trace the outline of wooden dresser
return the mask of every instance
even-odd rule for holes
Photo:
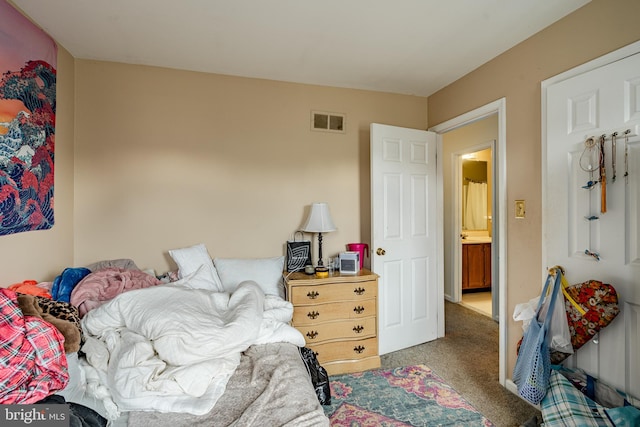
[[[378,275],[364,269],[355,275],[333,273],[327,278],[320,278],[300,272],[285,275],[287,297],[294,307],[292,325],[304,335],[307,347],[313,349],[317,356],[319,362],[327,371],[329,375],[362,371],[380,367],[380,358],[378,352],[377,311]]]

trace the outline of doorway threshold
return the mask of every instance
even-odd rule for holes
[[[468,308],[479,313],[488,317],[492,317],[492,297],[491,292],[475,292],[471,293],[463,293],[460,303],[463,307]]]

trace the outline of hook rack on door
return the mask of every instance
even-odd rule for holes
[[[591,190],[600,186],[600,213],[604,215],[607,211],[607,186],[616,183],[617,165],[617,142],[624,142],[624,174],[625,182],[628,183],[629,170],[628,165],[628,147],[629,139],[640,135],[640,124],[633,127],[610,129],[595,135],[586,135],[583,143],[584,147],[579,161],[581,169],[590,175],[586,185],[580,186],[584,189]],[[588,248],[583,252],[596,261],[600,261],[600,254]],[[600,220],[601,216],[589,214],[583,217],[590,222]],[[609,180],[607,176],[607,168],[613,174]],[[609,160],[610,166],[606,164],[605,160]]]

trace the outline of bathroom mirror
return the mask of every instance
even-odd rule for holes
[[[471,159],[465,159],[462,163],[462,183],[463,187],[462,196],[462,230],[488,230],[488,186],[487,182],[488,170],[488,165],[486,161]]]

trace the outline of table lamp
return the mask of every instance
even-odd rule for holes
[[[331,217],[327,203],[312,203],[308,218],[302,228],[302,231],[313,233],[318,233],[318,263],[316,269],[324,270],[322,255],[322,233],[330,232],[336,230],[336,228]]]

